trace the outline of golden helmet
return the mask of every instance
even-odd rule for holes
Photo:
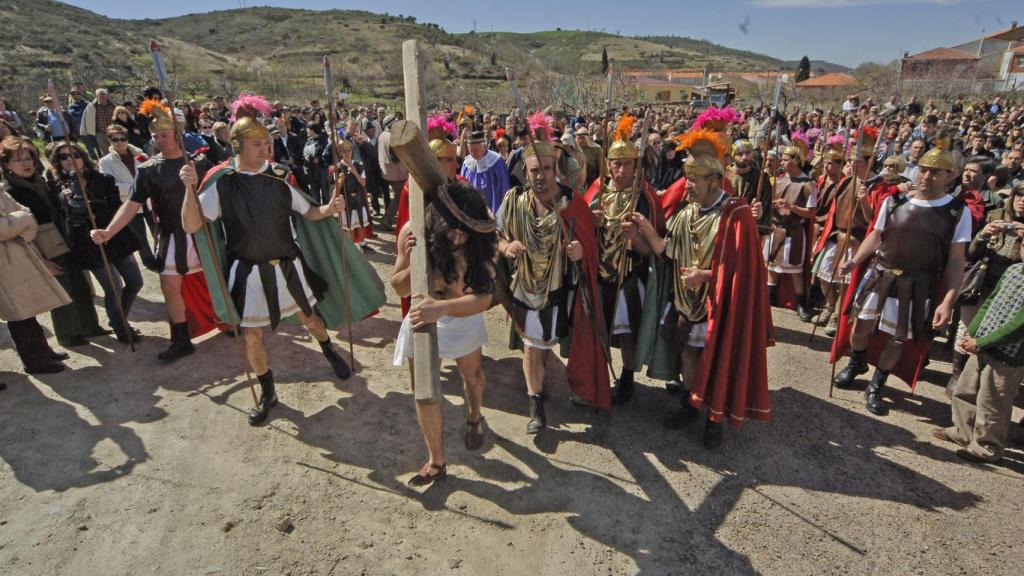
[[[428,145],[437,158],[456,158],[457,153],[455,145],[451,142],[444,138],[438,138],[430,141]]]
[[[266,126],[254,119],[249,117],[241,117],[232,127],[230,133],[230,138],[232,146],[237,150],[241,150],[241,141],[249,139],[256,140],[266,140],[270,138],[270,133]]]
[[[608,150],[607,157],[608,160],[624,159],[637,159],[639,155],[639,152],[636,146],[627,140],[617,140],[611,144]]]
[[[715,156],[708,154],[699,154],[688,157],[684,163],[684,171],[687,177],[716,175],[720,176],[724,175],[724,169],[720,160]]]
[[[950,151],[951,139],[948,132],[937,136],[933,139],[935,146],[924,154],[918,162],[918,166],[937,169],[942,169],[950,171],[955,171],[957,165],[953,153]]]
[[[525,147],[523,153],[523,157],[524,159],[532,157],[554,157],[555,155],[554,147],[551,143],[544,141],[535,141]]]

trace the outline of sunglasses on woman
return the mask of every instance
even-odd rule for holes
[[[122,137],[110,137],[109,140],[111,143],[126,142],[128,138]]]
[[[69,154],[59,154],[57,158],[61,161],[65,161],[69,160],[73,158],[77,159],[81,159],[81,156],[77,154],[73,155]]]

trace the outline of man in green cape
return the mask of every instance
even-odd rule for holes
[[[352,371],[334,348],[326,328],[367,316],[386,302],[382,282],[363,256],[328,218],[344,209],[344,201],[336,192],[328,204],[318,207],[285,180],[287,169],[267,161],[270,143],[267,128],[252,118],[242,118],[232,127],[231,138],[236,158],[213,169],[204,180],[198,199],[188,198],[181,209],[185,231],[195,234],[197,248],[207,275],[225,275],[228,293],[224,295],[219,282],[210,282],[211,297],[219,317],[242,328],[248,359],[262,387],[258,405],[249,414],[249,424],[257,425],[265,421],[277,398],[263,340],[263,326],[275,329],[281,318],[296,314],[320,345],[324,355],[339,378],[347,379]],[[199,181],[193,166],[185,166],[180,173],[191,195]],[[349,274],[343,275],[338,246],[345,251]],[[210,222],[208,238],[202,219]],[[216,271],[216,262],[224,267]]]

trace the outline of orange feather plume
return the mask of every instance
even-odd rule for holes
[[[727,147],[720,134],[722,133],[706,129],[699,129],[695,130],[691,130],[675,138],[678,143],[676,151],[689,150],[693,155],[702,154],[712,154],[720,160],[724,160],[727,151]]]
[[[628,141],[632,139],[633,128],[638,118],[629,114],[624,114],[617,123],[613,136],[613,141],[622,140]]]
[[[167,105],[163,104],[160,100],[150,98],[143,101],[139,107],[139,113],[148,117],[152,117],[155,115],[171,118],[171,112]]]

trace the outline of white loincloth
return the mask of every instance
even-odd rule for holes
[[[829,241],[826,249],[822,255],[817,273],[817,277],[824,282],[833,282],[832,274],[837,260],[838,247],[836,242]],[[849,274],[842,274],[837,272],[834,279],[834,283],[839,284],[849,284]],[[853,250],[847,247],[847,255],[846,260],[849,261],[853,256]]]
[[[483,312],[465,317],[444,316],[436,322],[439,357],[443,359],[457,359],[467,355],[481,348],[488,341]],[[413,332],[410,319],[407,315],[402,323],[399,334],[396,340],[396,346],[393,361],[393,366],[403,366],[407,359],[414,357]]]
[[[617,301],[612,328],[612,335],[631,334],[629,311],[625,296],[624,290],[620,289],[617,296]],[[637,281],[641,310],[645,301],[646,291],[644,282],[638,279]]]
[[[359,228],[366,227],[370,222],[366,208],[365,207],[358,210],[352,210],[342,215],[344,229],[349,230],[353,228]]]
[[[797,264],[790,264],[791,258],[792,239],[789,235],[784,238],[781,250],[781,258],[782,264],[777,264],[773,262],[772,254],[774,246],[772,246],[772,235],[768,234],[765,238],[763,245],[763,254],[767,267],[768,271],[775,273],[790,274],[801,274],[804,270],[804,263],[806,256],[807,241],[804,242],[803,253],[801,253]],[[802,229],[799,233],[803,234]]]

